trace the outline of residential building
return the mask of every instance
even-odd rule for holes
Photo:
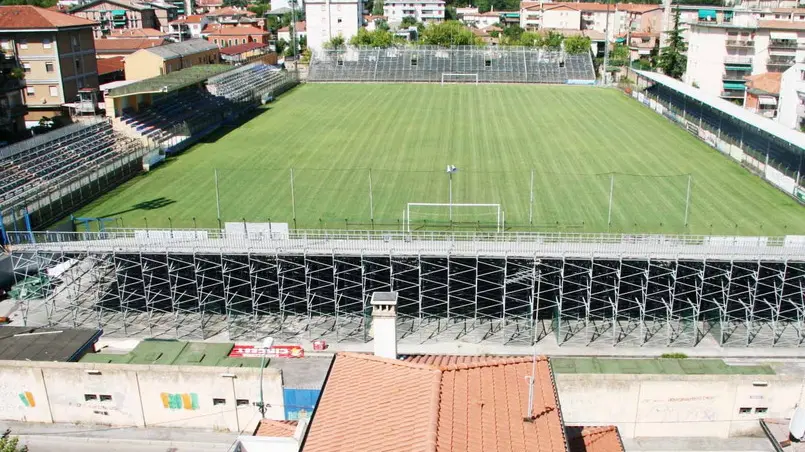
[[[483,13],[477,12],[465,13],[462,20],[465,24],[473,26],[477,28],[484,28],[500,23],[500,12],[490,11]]]
[[[163,32],[168,32],[168,24],[178,18],[180,14],[180,8],[172,3],[157,1],[151,1],[147,3],[153,8],[156,19],[156,28]]]
[[[496,25],[492,25],[492,26],[481,29],[473,27],[469,28],[475,36],[481,40],[484,44],[492,46],[498,45],[500,42],[500,34],[503,30],[500,26]]]
[[[117,30],[137,28],[159,28],[154,8],[147,4],[129,0],[95,0],[78,6],[70,10],[70,14],[96,22],[97,24],[94,28],[94,33],[96,38],[103,36]]]
[[[248,10],[229,7],[225,7],[206,14],[208,22],[220,24],[224,26],[238,26],[247,25],[263,29],[265,29],[265,19],[256,17],[256,14]]]
[[[796,130],[802,130],[805,125],[805,64],[797,63],[785,71],[781,77],[777,113],[777,121],[781,124],[789,128]]]
[[[707,93],[729,99],[737,103],[743,103],[746,86],[746,76],[773,72],[782,73],[805,58],[805,20],[765,20],[750,16],[738,23],[736,14],[728,21],[726,13],[720,13],[712,18],[688,24],[689,47],[687,68],[684,81],[698,86]]]
[[[195,0],[195,8],[194,13],[205,13],[213,11],[224,7],[223,0]]]
[[[99,80],[99,86],[108,83],[125,79],[124,64],[124,58],[120,56],[115,57],[98,59],[97,64]]]
[[[94,40],[94,44],[97,58],[101,59],[105,58],[124,57],[133,53],[139,50],[144,49],[161,46],[167,42],[163,39],[151,39],[147,38],[133,39],[114,39],[103,38]]]
[[[348,43],[362,25],[363,0],[309,0],[304,3],[305,9],[306,25],[308,32],[308,47],[314,50],[322,49],[324,44],[335,37],[340,36]]]
[[[259,61],[265,64],[276,64],[278,60],[276,53],[271,51],[268,44],[255,42],[235,45],[223,48],[220,51],[222,61],[230,64],[237,65]]]
[[[542,10],[540,29],[568,29],[581,30],[581,9],[575,4],[571,4],[557,3],[544,6]]]
[[[476,7],[468,6],[470,7],[456,7],[456,15],[458,20],[463,20],[464,16],[467,15],[478,14],[480,10]]]
[[[542,9],[542,2],[522,1],[520,3],[520,27],[528,31],[534,31],[539,29],[541,25]]]
[[[250,26],[238,26],[234,27],[222,27],[206,34],[206,39],[220,48],[230,46],[255,42],[265,44],[269,44],[269,33],[262,29]]]
[[[445,0],[385,0],[383,4],[384,14],[387,17],[390,24],[400,24],[405,17],[411,17],[415,18],[417,22],[430,23],[436,23],[444,21],[445,15]]]
[[[363,26],[369,31],[373,31],[377,29],[378,23],[382,21],[387,23],[388,20],[386,16],[378,15],[363,15]]]
[[[36,125],[41,118],[65,114],[64,103],[75,101],[81,88],[98,88],[98,76],[93,38],[93,27],[97,24],[89,20],[31,6],[1,6],[0,11],[0,45],[7,58],[16,60],[23,69],[25,78],[24,101],[28,109],[25,119],[28,126]]]
[[[140,80],[170,73],[175,71],[192,67],[197,65],[218,63],[220,59],[219,49],[216,44],[200,39],[193,39],[187,41],[174,43],[156,47],[139,50],[125,57],[125,70],[126,80]]]
[[[768,72],[746,77],[746,89],[745,94],[744,107],[749,110],[771,119],[776,117],[778,101],[782,76],[782,73],[770,73]]]
[[[663,11],[661,5],[654,5],[615,3],[611,4],[601,3],[542,2],[523,1],[520,6],[519,19],[520,26],[527,30],[536,30],[544,28],[557,28],[577,30],[592,30],[602,33],[609,32],[609,40],[613,41],[616,36],[632,31],[658,32],[662,29]]]
[[[291,42],[292,37],[291,35],[291,31],[289,27],[283,27],[278,30],[277,35],[277,40],[283,40],[286,42]],[[296,40],[307,36],[306,22],[302,21],[303,22],[296,22]]]
[[[659,50],[660,44],[660,33],[656,32],[634,31],[620,37],[625,41],[628,40],[626,44],[630,50],[630,59],[633,61],[643,58],[648,58],[653,50],[655,49]]]
[[[183,18],[178,19],[169,23],[168,27],[168,31],[173,38],[178,41],[189,39],[201,38],[205,27],[210,23],[210,19],[203,15],[190,15]]]
[[[162,31],[150,28],[133,28],[131,29],[114,30],[102,38],[105,39],[144,39],[163,40],[169,38],[170,34],[166,31]]]

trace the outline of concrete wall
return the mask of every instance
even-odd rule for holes
[[[588,425],[616,424],[623,437],[702,436],[715,437],[752,436],[761,434],[757,419],[764,417],[789,417],[797,405],[803,403],[803,379],[796,376],[761,375],[753,376],[718,375],[620,375],[583,374],[557,374],[556,379],[563,417],[567,424]],[[768,410],[758,412],[758,408]]]
[[[0,368],[0,419],[35,422],[63,422],[111,425],[116,426],[155,426],[190,427],[232,431],[241,431],[256,424],[260,417],[258,407],[253,404],[259,400],[259,383],[260,369],[177,366],[25,362],[21,361],[5,361]],[[266,418],[280,420],[285,418],[281,374],[280,370],[267,368],[263,377],[264,400],[267,406]]]

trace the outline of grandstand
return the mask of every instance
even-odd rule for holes
[[[320,50],[313,53],[308,80],[314,82],[442,82],[513,83],[561,83],[592,84],[595,80],[595,72],[590,54],[568,54],[563,51],[543,48],[508,47],[462,47],[450,48],[418,46],[381,48],[353,47]]]
[[[109,119],[93,122],[80,122],[16,144],[0,149],[0,222],[5,228],[20,229],[23,218],[34,226],[43,226],[71,212],[74,208],[105,191],[113,184],[125,179],[126,175],[133,173],[146,149],[139,140],[127,137],[113,130]]]
[[[260,63],[254,63],[234,69],[225,65],[208,65],[196,66],[162,76],[140,81],[111,90],[108,96],[111,100],[116,124],[129,129],[133,133],[158,144],[168,153],[178,151],[228,121],[232,121],[256,105],[262,95],[275,91],[280,92],[295,83],[295,79],[285,72],[271,66]]]

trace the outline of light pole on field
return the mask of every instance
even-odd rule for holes
[[[261,346],[261,363],[260,372],[259,403],[259,408],[262,418],[265,418],[266,409],[266,405],[264,400],[263,381],[263,373],[265,365],[265,359],[274,342],[273,338],[269,337],[263,340]]]
[[[458,168],[453,165],[447,165],[446,171],[448,175],[449,179],[449,219],[452,224],[453,216],[452,207],[453,201],[452,182],[452,178],[453,174],[457,172]]]

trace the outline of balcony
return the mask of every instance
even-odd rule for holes
[[[739,65],[752,65],[753,56],[730,55],[726,55],[724,59],[724,64]]]
[[[767,69],[771,72],[783,72],[787,69],[794,65],[796,61],[794,57],[788,58],[775,58],[773,57],[768,60],[767,65]]]
[[[725,45],[729,48],[753,48],[754,46],[754,41],[748,40],[727,40]]]
[[[799,45],[796,39],[788,39],[784,40],[776,39],[772,39],[769,44],[769,49],[795,49],[799,47]]]
[[[720,97],[724,98],[739,99],[743,99],[745,91],[739,90],[724,90],[726,91],[722,91]]]

